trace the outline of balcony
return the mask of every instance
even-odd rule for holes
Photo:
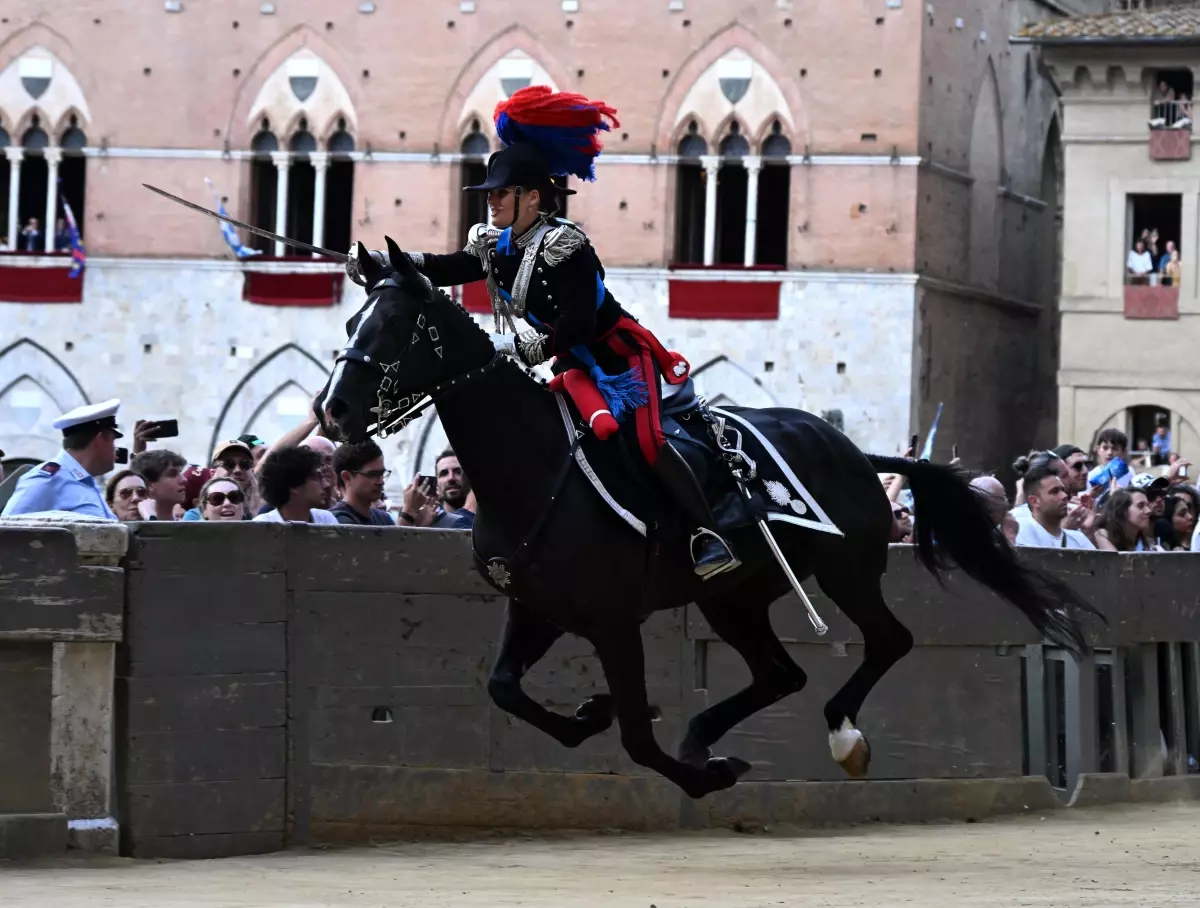
[[[1179,287],[1161,283],[1129,282],[1124,287],[1124,317],[1128,319],[1149,319],[1170,320],[1179,318]]]
[[[1191,159],[1192,119],[1192,101],[1186,98],[1182,100],[1163,101],[1153,104],[1148,145],[1150,159],[1156,161],[1185,161]]]

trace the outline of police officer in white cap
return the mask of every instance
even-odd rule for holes
[[[113,469],[116,457],[115,440],[123,437],[117,427],[116,416],[120,401],[115,399],[98,404],[83,406],[66,413],[52,424],[64,434],[63,448],[54,459],[41,464],[21,477],[1,516],[7,516],[52,511],[64,511],[115,520],[116,516],[107,505],[102,488],[95,478],[104,475]]]

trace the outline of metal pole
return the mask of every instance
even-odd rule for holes
[[[764,519],[756,522],[774,556],[782,568],[791,585],[805,606],[808,616],[818,636],[822,636],[827,633],[828,627],[819,615],[796,577]],[[743,492],[749,500],[750,496],[749,491],[743,486]]]

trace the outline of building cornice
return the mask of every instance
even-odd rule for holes
[[[129,147],[89,147],[82,149],[84,156],[96,158],[251,161],[265,157],[247,150],[187,148]],[[923,159],[919,156],[844,154],[794,154],[783,159],[791,166],[906,167],[920,166]],[[482,163],[487,159],[477,156],[448,152],[356,151],[343,155],[331,155],[331,161],[342,159],[363,163],[456,164],[466,161]],[[597,160],[598,166],[634,165],[673,166],[685,160],[674,154],[603,153]],[[771,159],[764,159],[764,164],[770,164]]]

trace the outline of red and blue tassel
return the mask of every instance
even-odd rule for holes
[[[552,176],[572,175],[587,181],[595,181],[594,161],[601,150],[600,131],[620,126],[615,109],[600,101],[593,101],[580,94],[565,92],[553,92],[548,86],[530,86],[519,90],[497,105],[494,116],[497,135],[506,146],[523,141],[536,145],[546,158]]]

